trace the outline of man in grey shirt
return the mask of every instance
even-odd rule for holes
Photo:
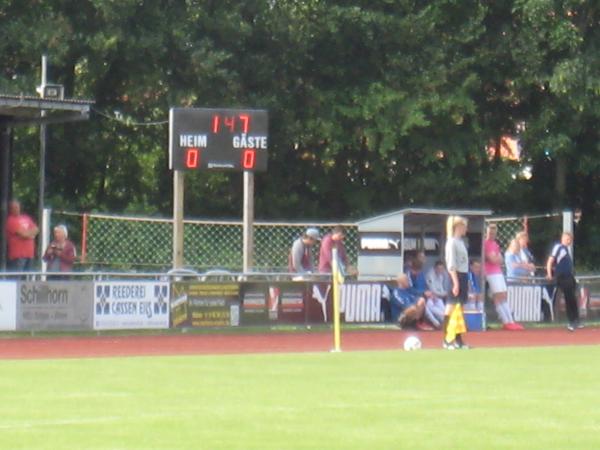
[[[441,328],[444,319],[445,311],[445,302],[448,296],[450,289],[450,278],[442,261],[437,261],[433,267],[428,272],[426,276],[427,289],[431,292],[431,296],[426,299],[425,315],[429,322],[437,329]]]
[[[288,259],[288,269],[290,273],[305,273],[312,272],[314,269],[312,252],[311,249],[320,239],[319,231],[315,228],[308,228],[301,237],[295,240],[290,251]]]

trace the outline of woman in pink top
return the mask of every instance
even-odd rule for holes
[[[485,261],[484,266],[485,274],[496,310],[504,329],[514,331],[524,329],[520,324],[515,323],[512,313],[507,301],[507,288],[502,269],[503,258],[499,244],[496,240],[497,230],[496,224],[488,224],[486,238],[484,242],[484,249]]]

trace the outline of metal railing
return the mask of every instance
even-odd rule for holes
[[[330,282],[332,277],[331,273],[318,273],[304,274],[280,272],[239,272],[217,271],[199,272],[189,269],[179,269],[166,272],[128,272],[106,271],[62,272],[0,272],[0,280],[27,280],[31,281],[46,280],[89,280],[100,281],[129,279],[136,280],[149,280],[172,281],[188,280],[207,281],[225,281],[248,282],[269,281],[312,282],[317,283]]]

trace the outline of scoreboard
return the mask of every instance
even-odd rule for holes
[[[244,109],[175,108],[171,108],[169,114],[169,168],[175,170],[255,171],[266,171],[268,151],[268,114],[266,110]]]

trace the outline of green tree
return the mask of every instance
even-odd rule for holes
[[[51,60],[50,80],[65,84],[68,94],[97,101],[90,122],[50,127],[48,162],[48,202],[56,208],[169,215],[171,211],[171,177],[167,160],[167,113],[170,106],[258,107],[270,110],[270,156],[268,173],[256,176],[256,209],[258,218],[351,218],[410,205],[489,207],[497,211],[533,211],[576,205],[584,208],[583,242],[593,243],[594,223],[600,209],[597,202],[599,151],[596,127],[598,112],[598,5],[582,0],[436,0],[425,2],[410,0],[283,0],[279,1],[185,0],[48,0],[43,2],[4,0],[0,2],[0,48],[5,62],[0,71],[0,89],[5,92],[32,92],[39,78],[40,53],[47,52]],[[186,179],[186,213],[193,216],[240,216],[242,195],[240,174],[190,173]],[[35,204],[38,136],[32,128],[17,131],[16,188],[20,195]],[[514,163],[488,153],[488,148],[498,149],[502,135],[519,135],[523,144],[523,160]],[[600,261],[600,256],[588,249],[588,264]],[[531,178],[522,177],[524,166],[532,166]]]

